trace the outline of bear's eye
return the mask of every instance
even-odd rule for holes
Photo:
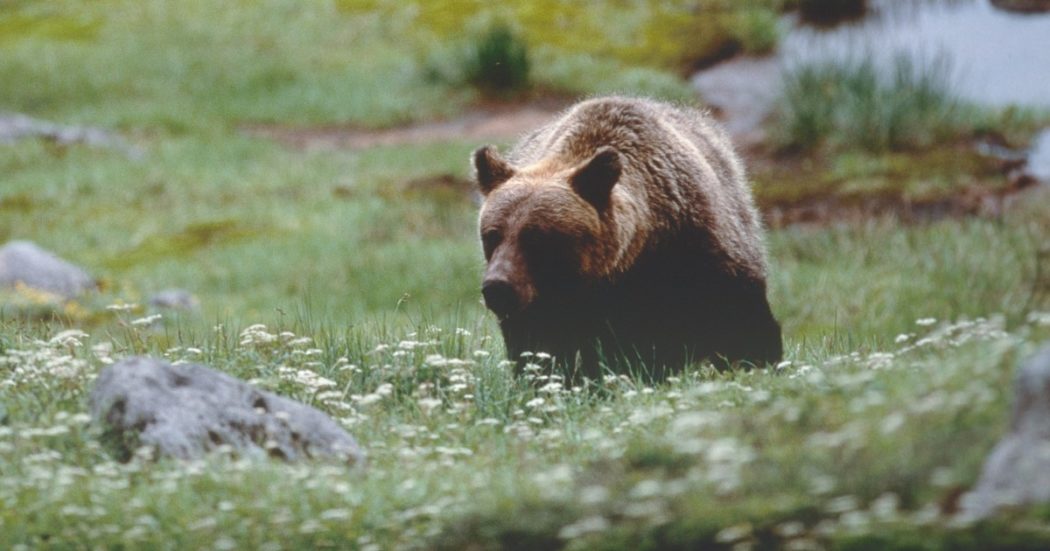
[[[551,231],[544,229],[530,227],[526,227],[521,232],[518,238],[523,248],[531,252],[541,252],[548,248],[549,244],[558,241],[557,236]]]
[[[502,240],[502,234],[497,230],[488,230],[483,232],[481,238],[482,240],[483,250],[486,260],[491,259],[491,256]]]
[[[538,277],[547,276],[560,276],[575,269],[577,261],[576,256],[577,247],[576,242],[572,235],[547,229],[533,228],[526,228],[518,237],[522,249],[529,260],[530,265]]]

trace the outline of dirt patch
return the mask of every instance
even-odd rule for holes
[[[1022,199],[1028,190],[1034,187],[1035,181],[1020,181],[1005,187],[992,189],[977,187],[967,188],[956,194],[943,197],[915,200],[893,195],[884,195],[853,197],[812,197],[794,202],[777,203],[773,202],[758,205],[767,227],[780,228],[795,225],[825,225],[850,222],[883,216],[893,216],[905,223],[921,223],[951,217],[972,216],[999,217],[1017,201]]]
[[[512,139],[538,127],[552,118],[568,105],[566,101],[552,99],[521,104],[495,104],[483,105],[461,117],[452,120],[431,122],[385,129],[367,129],[348,125],[296,128],[273,125],[252,125],[241,128],[248,135],[272,139],[296,149],[328,151],[349,149],[359,150],[373,147],[415,145],[456,140],[475,141]]]
[[[972,216],[998,217],[1030,190],[1040,186],[1039,181],[1025,172],[1023,154],[1019,160],[1010,149],[1011,155],[989,155],[981,142],[964,141],[924,151],[851,154],[836,157],[785,157],[770,151],[748,150],[748,164],[757,203],[768,226],[775,228],[799,224],[825,225],[891,215],[906,223],[915,223],[949,217]]]

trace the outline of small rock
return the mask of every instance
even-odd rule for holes
[[[160,291],[149,298],[149,305],[155,308],[162,309],[171,309],[178,310],[195,311],[199,309],[199,301],[193,294],[186,290],[182,289],[173,288]]]
[[[1023,364],[1015,380],[1015,401],[1010,431],[996,446],[986,460],[981,476],[973,490],[962,498],[962,517],[975,520],[987,517],[1003,506],[1008,506],[1050,502],[1050,346],[1046,346]]]
[[[27,241],[11,241],[0,249],[0,287],[14,288],[20,284],[32,289],[52,294],[64,299],[74,298],[82,293],[96,288],[96,282],[82,269]]]
[[[363,455],[354,439],[333,420],[314,408],[255,388],[235,378],[200,365],[176,365],[157,359],[139,357],[126,359],[102,370],[90,398],[90,407],[95,420],[117,433],[117,441],[127,441],[127,436],[135,436],[140,444],[154,448],[159,455],[183,459],[197,458],[220,446],[228,446],[242,455],[276,457],[291,461],[312,458],[336,459],[358,464],[363,463]]]
[[[1042,131],[1035,138],[1029,151],[1027,161],[1027,173],[1037,180],[1045,184],[1050,184],[1050,127]]]

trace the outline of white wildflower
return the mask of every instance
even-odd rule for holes
[[[442,400],[435,398],[422,398],[417,401],[420,408],[425,414],[429,415],[431,412],[442,404]]]
[[[892,412],[885,418],[883,420],[880,426],[880,429],[883,434],[890,434],[897,431],[905,423],[905,416],[900,412]]]
[[[278,336],[268,332],[266,326],[262,324],[253,324],[243,330],[240,334],[240,346],[253,346],[270,344],[278,341]]]
[[[350,517],[350,511],[346,509],[339,508],[335,509],[330,509],[323,511],[320,515],[321,520],[348,520]]]
[[[569,540],[590,534],[597,533],[604,531],[609,528],[609,523],[603,516],[598,515],[584,518],[572,524],[563,527],[559,532],[559,538]]]
[[[715,539],[718,543],[723,543],[723,544],[735,542],[746,538],[750,536],[752,532],[752,527],[749,523],[745,523],[724,528],[716,534]]]
[[[802,522],[796,521],[789,521],[777,525],[773,530],[779,537],[786,539],[794,538],[802,535],[805,531],[805,526]]]
[[[629,492],[629,496],[633,499],[646,499],[658,496],[662,493],[662,485],[660,481],[652,479],[645,479],[636,484]]]
[[[162,314],[155,314],[144,317],[136,319],[131,321],[131,325],[136,326],[149,326],[163,318]]]
[[[586,505],[595,505],[603,503],[609,498],[609,492],[604,486],[596,485],[591,485],[581,489],[578,495],[579,502]]]
[[[825,505],[825,510],[830,513],[835,514],[839,514],[857,510],[859,507],[859,503],[856,497],[851,495],[844,495],[829,500]]]
[[[550,382],[545,385],[539,388],[538,391],[542,393],[555,394],[560,392],[563,388],[561,382]]]
[[[887,492],[876,498],[870,505],[869,510],[877,519],[885,521],[893,519],[898,513],[900,501],[896,494]]]
[[[1031,312],[1027,317],[1027,322],[1040,326],[1050,326],[1050,312],[1035,311],[1037,312]]]
[[[49,340],[49,344],[55,344],[70,347],[78,347],[82,344],[80,340],[89,336],[87,333],[78,329],[71,329],[58,333]]]

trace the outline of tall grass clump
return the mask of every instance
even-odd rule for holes
[[[857,60],[841,61],[826,61],[798,66],[786,74],[780,112],[780,130],[782,144],[786,149],[808,151],[824,146],[836,148],[860,148],[872,151],[898,150],[926,147],[959,131],[959,101],[950,88],[951,64],[947,58],[940,57],[928,63],[920,63],[904,54],[894,57],[889,67],[883,68],[869,56]]]

